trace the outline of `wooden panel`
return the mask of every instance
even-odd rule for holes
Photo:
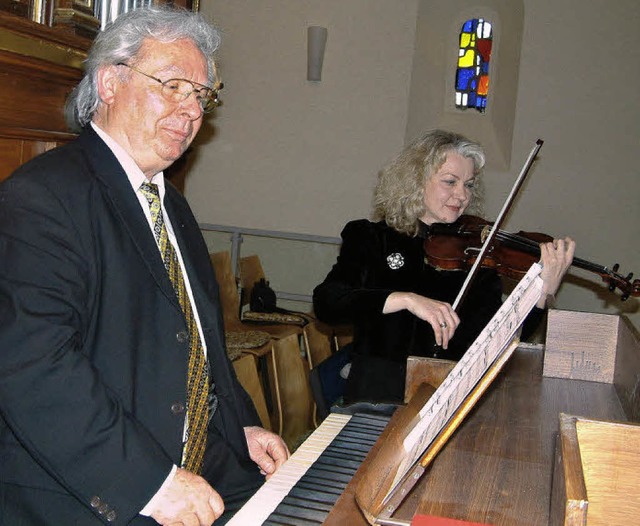
[[[556,445],[556,452],[553,476],[549,526],[584,526],[586,522],[588,500],[587,491],[585,486],[577,434],[575,426],[575,417],[561,413],[559,420],[560,431]]]
[[[80,79],[80,71],[50,64],[46,62],[26,57],[21,57],[0,50],[0,111],[2,127],[39,130],[54,132],[68,132],[64,117],[64,104],[67,96]]]
[[[426,383],[437,389],[455,366],[456,362],[452,361],[425,357],[409,356],[407,360],[406,385],[405,388],[404,402],[407,403],[414,397],[421,384]]]
[[[548,314],[548,321],[544,367],[543,375],[554,377],[613,383],[618,332],[618,316],[593,313],[566,311],[562,310],[550,310]]]
[[[64,104],[68,94],[79,81],[82,74],[80,67],[90,41],[62,35],[48,27],[20,17],[0,12],[0,180],[4,179],[23,163],[35,156],[73,138],[74,134],[68,132],[63,113]]]
[[[640,422],[640,338],[628,318],[622,316],[619,321],[618,340],[616,351],[616,360],[614,380],[614,384],[622,405],[629,420],[633,422]]]
[[[577,418],[576,425],[586,489],[589,501],[587,512],[587,526],[608,526],[614,524],[636,524],[640,515],[640,501],[638,497],[638,488],[640,488],[640,452],[637,447],[640,443],[640,426],[608,422],[600,422]]]
[[[23,17],[28,18],[32,16],[31,13],[32,9],[31,4],[32,2],[28,0],[0,0],[0,10],[9,12],[14,15]]]
[[[589,419],[565,414],[560,416],[560,433],[552,491],[551,526],[601,526],[635,524],[640,513],[640,501],[637,497],[637,490],[640,485],[640,426]]]
[[[2,162],[0,164],[0,181],[7,177],[19,166],[23,163],[23,141],[18,140],[4,139],[0,139],[0,158]]]
[[[6,178],[17,168],[22,164],[35,156],[48,150],[58,145],[60,143],[49,141],[33,141],[17,139],[2,138],[0,130],[0,158],[2,161],[0,164],[0,181]]]

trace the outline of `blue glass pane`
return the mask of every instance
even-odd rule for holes
[[[473,25],[472,27],[473,20],[468,20],[464,23],[462,32],[464,32],[471,33],[472,31]]]
[[[456,89],[463,91],[467,91],[469,83],[474,77],[474,72],[472,67],[467,69],[459,69],[458,71]]]
[[[468,95],[468,102],[467,106],[470,107],[475,107],[476,105],[476,97],[477,99],[476,93],[472,92],[471,91]]]
[[[481,73],[486,74],[488,74],[489,70],[489,62],[482,62],[481,65]]]

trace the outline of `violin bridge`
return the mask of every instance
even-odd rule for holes
[[[491,231],[491,225],[487,225],[485,226],[484,226],[481,232],[481,243],[484,244]]]

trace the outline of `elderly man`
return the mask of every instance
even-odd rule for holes
[[[204,113],[216,106],[219,87],[212,58],[220,37],[199,15],[181,10],[151,8],[134,10],[122,16],[98,36],[87,58],[85,76],[68,101],[67,114],[82,131],[77,139],[28,162],[0,186],[0,485],[0,525],[172,524],[208,525],[221,516],[224,507],[237,506],[286,460],[288,453],[280,437],[262,429],[250,400],[239,384],[226,356],[217,286],[202,236],[186,201],[163,178],[163,171],[184,153],[201,126]]]

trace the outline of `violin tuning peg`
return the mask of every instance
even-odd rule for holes
[[[612,270],[616,274],[619,269],[620,265],[617,263],[613,265]]]
[[[630,282],[633,276],[633,272],[631,272],[626,276],[625,280]]]

